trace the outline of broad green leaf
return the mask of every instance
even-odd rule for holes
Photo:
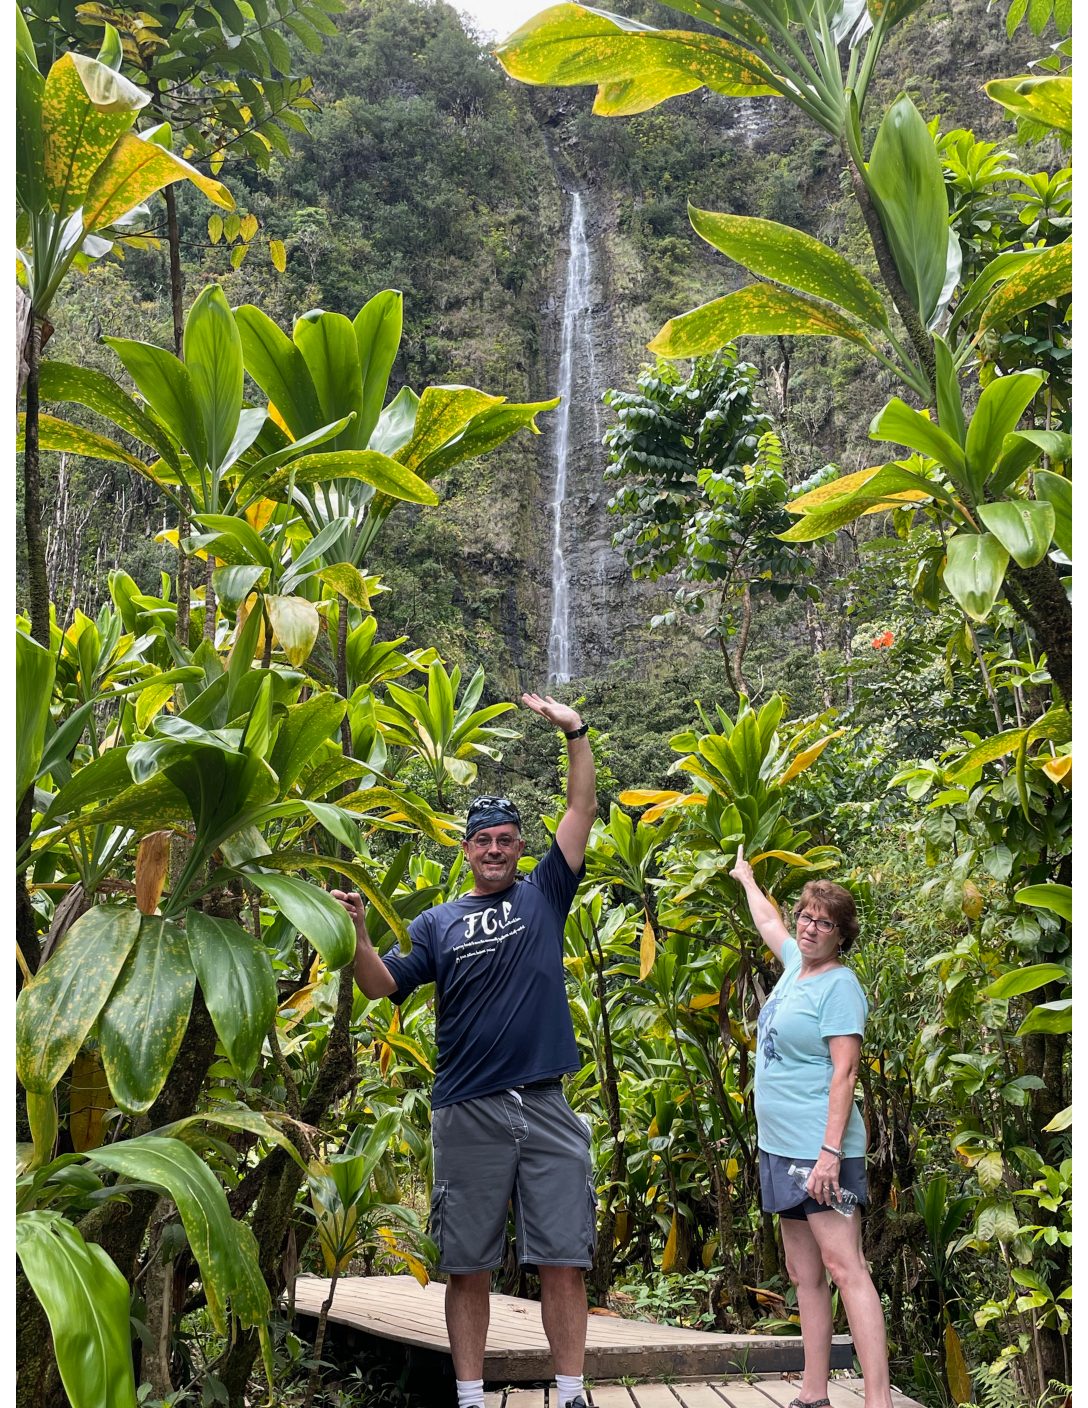
[[[43,211],[48,203],[45,184],[44,151],[45,142],[42,121],[43,94],[45,81],[38,69],[35,49],[22,13],[16,10],[17,33],[15,86],[16,90],[16,106],[15,119],[16,197],[19,208],[28,213]]]
[[[689,203],[688,212],[692,226],[703,239],[751,272],[827,300],[873,327],[886,328],[887,316],[883,302],[873,285],[844,258],[825,244],[794,228],[768,220],[700,210]]]
[[[33,979],[23,987],[16,1004],[16,1072],[25,1089],[45,1096],[51,1092],[72,1061],[107,1000],[140,931],[140,915],[135,909],[112,904],[94,906],[74,922],[57,948]]]
[[[255,588],[266,584],[268,576],[268,569],[259,565],[233,565],[215,569],[213,573],[213,584],[220,605],[229,611],[236,611]]]
[[[390,403],[383,408],[369,442],[369,448],[391,457],[411,440],[420,400],[410,387],[404,386]]]
[[[200,292],[186,318],[184,333],[184,357],[196,403],[202,418],[209,468],[218,471],[225,463],[237,429],[242,402],[244,376],[241,343],[233,314],[219,285],[208,285]]]
[[[266,594],[263,599],[275,638],[292,665],[300,668],[310,656],[320,630],[320,617],[313,603],[301,597]]]
[[[647,346],[650,351],[667,358],[693,357],[711,353],[740,336],[759,335],[838,336],[872,351],[872,343],[863,329],[836,308],[774,285],[752,284],[668,321]]]
[[[358,313],[352,324],[355,337],[362,382],[362,407],[352,443],[355,448],[367,448],[381,413],[390,375],[401,341],[403,318],[403,295],[397,290],[384,290],[370,299]]]
[[[270,571],[274,563],[268,545],[244,518],[228,514],[195,514],[193,521],[214,535],[209,544],[219,544],[223,538],[237,545],[243,561],[235,565],[255,564]]]
[[[910,407],[898,397],[893,397],[871,422],[869,433],[871,439],[900,444],[938,461],[958,484],[966,481],[967,469],[965,454],[955,439],[926,416]]]
[[[338,730],[346,711],[346,701],[332,694],[320,692],[301,704],[289,706],[276,739],[270,759],[271,767],[279,779],[281,793],[286,794],[294,787],[315,752]]]
[[[142,474],[148,474],[148,467],[116,441],[85,428],[47,415],[40,415],[39,420],[39,449],[47,450],[124,464]],[[19,413],[16,449],[23,450],[25,443],[25,413]]]
[[[1037,470],[1034,476],[1035,489],[1040,498],[1051,504],[1055,512],[1054,543],[1070,560],[1073,554],[1072,535],[1072,488],[1069,480],[1049,471]]]
[[[358,347],[352,323],[343,315],[314,309],[302,315],[294,325],[293,340],[305,359],[318,398],[323,422],[329,422],[352,414],[356,419],[329,444],[330,451],[353,449],[359,444],[356,431],[363,409],[363,386]]]
[[[209,1124],[220,1125],[229,1129],[251,1133],[280,1148],[301,1168],[306,1169],[306,1164],[292,1142],[283,1132],[277,1117],[256,1111],[245,1105],[222,1102],[214,1102],[209,1108],[193,1115],[185,1117],[152,1132],[159,1135],[178,1137],[187,1129],[196,1124]]]
[[[167,1193],[176,1205],[191,1250],[201,1272],[211,1321],[220,1334],[227,1334],[226,1302],[245,1275],[238,1258],[238,1244],[224,1190],[208,1166],[193,1150],[179,1140],[147,1135],[98,1149],[91,1156],[93,1162],[140,1183],[149,1183]]]
[[[977,513],[986,527],[1006,549],[1020,567],[1030,568],[1041,562],[1050,547],[1055,525],[1055,511],[1049,502],[1014,499],[979,505]]]
[[[1044,1132],[1061,1132],[1071,1127],[1073,1122],[1073,1115],[1072,1106],[1070,1104],[1056,1114],[1043,1128]]]
[[[235,922],[188,909],[185,920],[189,951],[214,1027],[240,1080],[247,1082],[253,1074],[264,1039],[274,1018],[278,993],[268,951]]]
[[[112,377],[94,369],[47,359],[40,365],[39,386],[42,401],[75,402],[85,406],[110,420],[122,430],[154,448],[160,455],[172,460],[176,453],[172,444],[162,430],[117,383]]]
[[[89,831],[101,825],[123,825],[132,830],[137,837],[162,828],[170,823],[186,821],[191,813],[185,797],[169,778],[159,775],[139,784],[124,788],[108,803],[70,818],[43,839],[45,844],[52,845],[72,833]],[[75,776],[73,784],[80,782],[84,769]]]
[[[1014,117],[1068,133],[1072,133],[1073,79],[1068,75],[1051,75],[1035,76],[1028,75],[1014,78],[990,80],[983,85],[988,96],[1001,105]]]
[[[393,499],[430,505],[438,504],[438,497],[434,490],[409,469],[388,456],[369,450],[306,455],[277,470],[262,486],[262,493],[269,498],[285,502],[291,481],[299,488],[336,479],[353,479],[370,484]]]
[[[1036,1005],[1015,1032],[1018,1037],[1031,1033],[1066,1034],[1072,1031],[1072,999],[1061,999],[1057,1001]]]
[[[42,99],[42,122],[44,133],[44,171],[50,204],[62,217],[84,205],[90,183],[118,139],[132,126],[138,111],[150,101],[151,94],[89,56],[69,52],[62,55],[51,67],[45,81]],[[137,204],[141,196],[130,203]]]
[[[299,348],[264,312],[252,305],[242,305],[234,311],[242,346],[245,369],[269,399],[287,426],[292,439],[298,440],[323,425],[317,393],[305,360]]]
[[[762,61],[740,46],[718,36],[692,31],[656,30],[620,16],[574,4],[555,5],[532,18],[494,50],[509,75],[527,83],[563,86],[599,84],[594,111],[601,115],[626,115],[641,112],[669,98],[705,86],[720,94],[756,96],[776,93],[780,90],[767,82],[772,76]]]
[[[282,241],[273,239],[269,241],[269,255],[274,268],[281,274],[286,271],[286,250]]]
[[[941,162],[928,127],[909,97],[902,95],[887,110],[876,136],[866,171],[866,181],[873,196],[903,287],[927,326],[940,306],[949,260],[949,212]]]
[[[1009,553],[993,535],[961,532],[953,536],[948,542],[943,578],[946,587],[968,616],[975,621],[984,620],[993,606],[1001,587],[1009,559]]]
[[[936,394],[940,427],[960,446],[964,446],[966,439],[966,429],[960,387],[950,348],[945,338],[938,335],[933,338],[936,368]]]
[[[1064,464],[1072,456],[1072,438],[1063,432],[1040,430],[1021,430],[1006,436],[998,462],[987,486],[989,494],[996,498],[1004,494],[1021,476],[1026,469],[1038,462],[1041,457],[1048,456],[1052,464]]]
[[[295,869],[305,866],[316,870],[327,871],[350,880],[359,893],[365,896],[406,950],[409,942],[406,925],[392,901],[383,891],[368,869],[359,862],[330,857],[318,857],[305,852],[296,857],[288,856],[275,858]],[[354,948],[354,930],[352,930],[352,944]]]
[[[966,456],[968,476],[973,494],[977,498],[999,458],[1006,437],[1015,430],[1018,421],[1041,387],[1045,378],[1041,371],[1033,370],[998,377],[983,389],[967,430],[966,443]]]
[[[197,466],[207,464],[207,446],[202,418],[189,372],[183,363],[171,353],[152,344],[114,337],[103,337],[104,341],[116,352],[144,399]]]
[[[46,726],[49,721],[56,663],[53,653],[24,632],[16,630],[16,808],[38,774],[44,748]]]
[[[948,770],[949,780],[956,780],[980,768],[986,764],[1017,750],[1023,742],[1027,731],[1021,727],[989,736],[958,758]]]
[[[979,324],[980,333],[1009,321],[1014,315],[1063,296],[1072,290],[1072,241],[1067,240],[1061,244],[1043,249],[1012,273],[987,303]]]
[[[1019,903],[1048,910],[1071,922],[1072,918],[1072,892],[1070,886],[1056,883],[1044,883],[1021,888],[1015,892],[1014,899]]]
[[[1056,981],[1068,982],[1070,977],[1069,969],[1053,963],[1044,963],[1011,970],[981,990],[981,996],[997,999],[1006,999],[1034,991],[1048,983]]]
[[[48,1319],[57,1365],[71,1408],[135,1408],[136,1399],[129,1314],[129,1288],[124,1276],[100,1246],[86,1243],[76,1227],[58,1213],[38,1209],[16,1217],[16,1252],[25,1274]]]
[[[343,907],[326,892],[296,877],[246,867],[242,872],[246,879],[268,896],[289,921],[307,938],[324,959],[329,969],[339,969],[353,959],[356,938],[353,924]]]
[[[171,921],[145,915],[141,919],[139,936],[99,1017],[98,1030],[102,1059],[111,1092],[117,1105],[128,1114],[143,1114],[148,1110],[162,1088],[170,1072],[188,1024],[195,979],[183,931]]]

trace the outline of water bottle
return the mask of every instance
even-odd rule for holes
[[[844,1216],[849,1217],[853,1216],[858,1200],[857,1196],[849,1190],[840,1187],[838,1194],[833,1196],[830,1205],[833,1210]],[[812,1172],[812,1168],[800,1166],[791,1163],[788,1168],[788,1174],[798,1186],[809,1196],[807,1184]]]

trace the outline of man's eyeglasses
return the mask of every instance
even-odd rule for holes
[[[835,922],[824,918],[815,916],[807,912],[802,912],[796,916],[797,925],[804,923],[815,928],[820,934],[830,934],[837,926]]]
[[[480,834],[468,838],[468,843],[478,849],[489,849],[493,847],[503,850],[512,850],[518,845],[520,837],[504,835],[495,837],[485,834]]]

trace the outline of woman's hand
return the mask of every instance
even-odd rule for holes
[[[729,873],[736,880],[744,887],[755,883],[754,873],[751,866],[744,856],[744,847],[742,843],[738,846],[735,864]]]
[[[837,1199],[839,1192],[839,1174],[841,1162],[836,1156],[822,1150],[808,1180],[807,1187],[810,1196],[820,1203],[829,1206]]]

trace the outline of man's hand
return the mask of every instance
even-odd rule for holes
[[[330,895],[343,906],[352,920],[358,937],[367,938],[365,923],[365,902],[359,893],[353,892],[348,893],[338,890],[332,890]]]
[[[549,696],[541,696],[535,693],[527,692],[521,695],[522,704],[544,718],[565,733],[576,730],[582,726],[582,720],[577,711]]]

